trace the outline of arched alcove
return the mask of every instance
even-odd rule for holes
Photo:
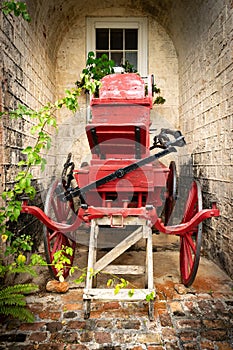
[[[85,23],[85,16],[146,16],[148,20],[148,61],[149,73],[154,73],[163,94],[167,100],[167,104],[158,108],[158,114],[164,117],[168,116],[174,125],[182,130],[187,140],[187,154],[191,155],[194,174],[201,182],[204,196],[205,205],[209,207],[212,197],[216,199],[221,211],[221,217],[205,223],[204,246],[205,252],[219,263],[232,276],[232,218],[232,83],[233,79],[232,44],[233,39],[232,24],[233,12],[231,0],[205,1],[197,0],[193,1],[149,0],[145,1],[115,0],[92,1],[58,0],[26,1],[33,21],[29,24],[18,18],[1,16],[1,72],[2,80],[0,105],[4,108],[13,108],[19,102],[35,108],[48,101],[54,101],[62,92],[63,88],[68,87],[75,82],[85,63],[86,28]],[[22,145],[17,144],[10,135],[18,133],[24,143],[28,126],[26,121],[23,126],[5,119],[1,120],[2,182],[10,185],[14,166],[17,162]],[[56,169],[56,157],[51,157],[45,175],[34,174],[39,178],[48,178]],[[71,133],[70,137],[76,136]]]

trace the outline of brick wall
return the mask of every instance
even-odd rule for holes
[[[10,15],[6,16],[0,13],[0,40],[1,44],[0,59],[0,74],[1,78],[0,97],[0,102],[2,110],[10,110],[16,108],[19,103],[31,108],[36,109],[40,108],[42,104],[52,100],[54,101],[54,86],[55,77],[53,69],[54,65],[46,50],[45,44],[43,42],[43,36],[39,36],[32,25],[21,19]],[[1,170],[0,187],[1,192],[8,189],[14,184],[14,179],[17,172],[17,163],[22,159],[21,150],[29,144],[32,145],[35,143],[35,137],[31,136],[29,131],[34,122],[27,117],[19,120],[12,120],[7,116],[3,116],[0,122],[0,172]],[[35,203],[39,206],[43,206],[42,200],[39,190],[47,186],[48,179],[47,175],[53,173],[54,163],[50,163],[50,168],[43,173],[37,168],[33,169],[34,179],[34,183],[38,191]],[[26,226],[26,231],[31,233],[35,242],[41,239],[42,235],[37,235],[37,231],[41,232],[41,228],[36,219],[32,218],[27,225],[24,218],[17,223],[17,227],[11,227],[12,231],[23,232]]]
[[[42,104],[52,100],[54,102],[54,88],[55,84],[54,65],[47,53],[43,43],[34,30],[33,26],[25,21],[10,15],[5,16],[1,13],[0,17],[1,25],[0,38],[2,46],[1,53],[1,62],[0,67],[2,80],[1,95],[2,106],[7,110],[12,109],[17,107],[18,103],[24,104],[29,107],[36,109],[40,108]],[[1,147],[4,147],[4,159],[0,159],[3,166],[4,181],[6,186],[11,185],[14,179],[15,167],[21,156],[20,150],[27,144],[33,144],[34,140],[28,132],[33,123],[27,118],[20,120],[11,120],[7,117],[2,118],[3,130],[1,131],[2,137]],[[43,181],[43,175],[36,171],[35,175],[37,179]]]
[[[179,14],[183,22],[177,22],[176,35],[179,39],[177,46],[179,53],[180,118],[180,127],[186,136],[189,153],[192,157],[195,178],[199,179],[203,188],[204,206],[209,207],[212,199],[216,199],[221,212],[221,218],[204,222],[204,237],[203,241],[205,253],[222,266],[232,276],[233,272],[232,257],[233,252],[232,229],[232,204],[233,192],[232,187],[233,173],[232,166],[233,162],[232,145],[232,121],[233,101],[232,97],[233,85],[233,62],[232,58],[233,38],[233,18],[232,1],[206,1],[201,4],[197,1]],[[191,21],[189,16],[185,16],[185,11],[193,14]]]

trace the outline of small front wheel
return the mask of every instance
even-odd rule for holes
[[[187,288],[191,285],[195,279],[199,264],[201,247],[202,237],[202,223],[200,223],[190,231],[185,233],[180,236],[180,269],[182,282]],[[196,181],[193,181],[190,189],[185,207],[183,218],[181,223],[185,223],[191,220],[202,208],[202,196],[200,184]]]

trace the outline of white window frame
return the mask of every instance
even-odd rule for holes
[[[147,32],[148,22],[146,17],[87,17],[86,21],[87,35],[86,34],[87,41],[86,46],[87,50],[87,54],[91,51],[95,52],[96,45],[95,40],[96,40],[95,31],[96,28],[111,28],[134,29],[138,29],[138,70],[139,74],[143,77],[147,77],[148,73],[148,49],[147,45],[148,39]]]

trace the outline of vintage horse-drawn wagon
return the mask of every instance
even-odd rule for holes
[[[199,183],[194,180],[191,185],[185,205],[182,220],[178,225],[169,225],[169,220],[176,202],[177,188],[176,164],[173,160],[167,168],[159,159],[176,151],[177,147],[183,147],[185,142],[181,132],[164,129],[155,137],[151,146],[150,133],[150,112],[153,102],[153,84],[152,77],[148,77],[148,85],[135,73],[109,75],[103,78],[99,96],[91,98],[91,107],[92,121],[85,127],[91,153],[91,162],[82,165],[79,169],[75,169],[70,153],[65,164],[61,179],[55,181],[48,192],[44,212],[36,207],[28,205],[27,201],[23,201],[22,212],[35,215],[45,226],[44,231],[45,251],[50,270],[55,278],[58,272],[53,263],[54,254],[64,246],[73,247],[73,253],[70,262],[63,270],[64,277],[68,276],[73,261],[76,244],[79,235],[83,228],[88,229],[89,250],[86,283],[83,293],[85,317],[89,318],[91,299],[102,299],[137,300],[145,299],[145,295],[155,295],[153,276],[153,259],[152,236],[154,232],[180,236],[180,267],[181,279],[185,286],[190,286],[194,281],[197,271],[200,257],[202,230],[202,220],[220,215],[214,203],[211,209],[202,209],[202,195]],[[116,275],[145,275],[145,285],[143,289],[136,289],[129,297],[129,289],[123,287],[116,296],[112,288],[96,288],[96,274],[101,271]],[[115,265],[111,263],[141,239],[146,241],[146,258],[143,265]],[[105,239],[111,231],[117,243],[97,260],[98,240],[100,230],[105,230]],[[149,303],[149,317],[153,320],[153,299]],[[158,215],[158,208],[163,208],[162,215]]]

